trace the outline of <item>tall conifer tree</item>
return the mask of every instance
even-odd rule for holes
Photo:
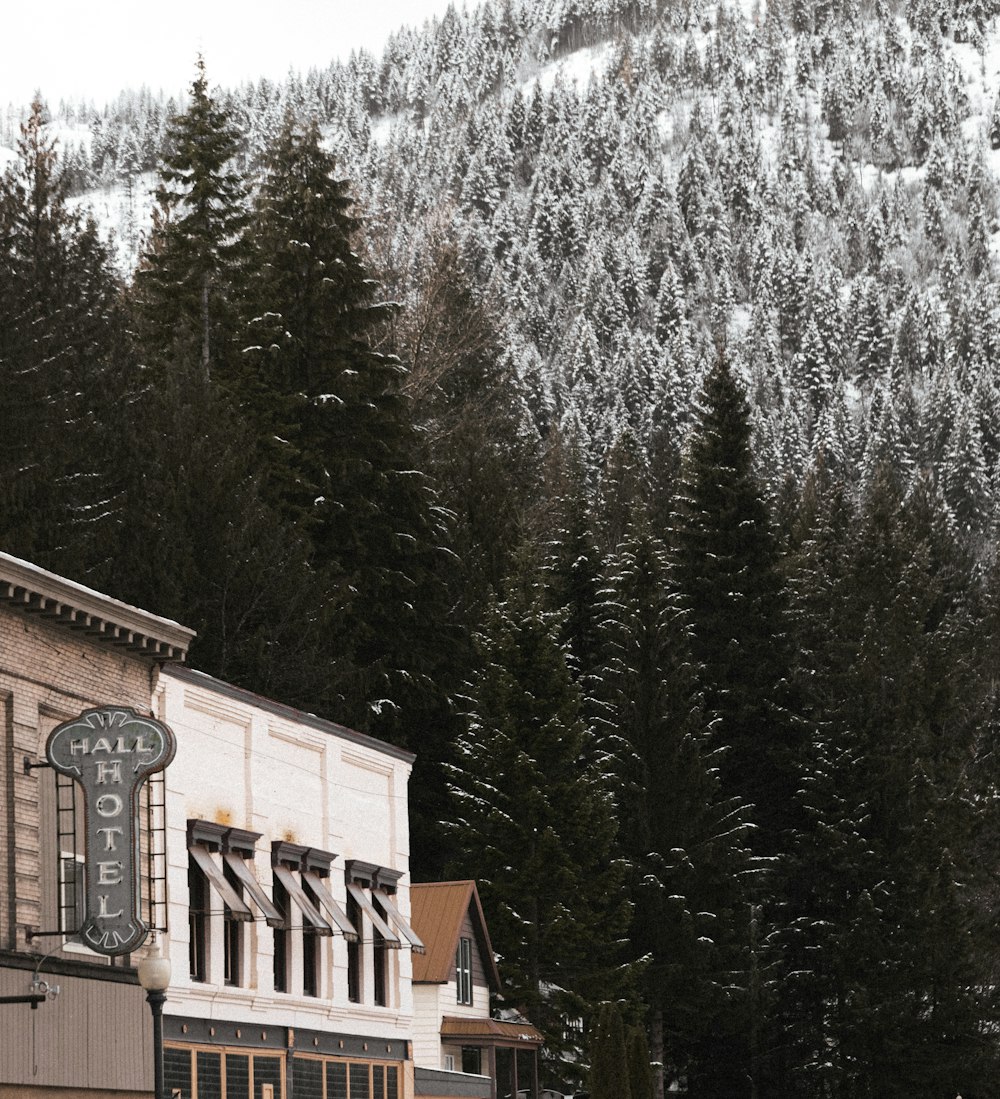
[[[724,750],[720,771],[724,793],[746,799],[758,830],[754,848],[759,854],[776,855],[788,844],[788,831],[793,825],[799,743],[790,694],[791,651],[777,547],[763,496],[754,471],[747,400],[724,357],[720,357],[706,378],[682,476],[671,533],[672,579],[690,623],[691,649],[707,711],[714,716],[713,743]]]
[[[121,400],[123,317],[118,301],[119,286],[95,222],[70,209],[67,184],[53,140],[46,132],[43,103],[36,100],[21,131],[17,159],[0,178],[0,370],[4,411],[0,436],[0,544],[4,549],[74,576],[93,576],[94,567],[107,557],[116,508],[103,436],[110,408]]]
[[[329,652],[336,656],[323,708],[338,720],[419,750],[418,781],[414,785],[414,843],[417,865],[441,870],[432,857],[445,794],[438,763],[454,733],[451,692],[455,684],[452,646],[460,642],[446,618],[445,572],[455,566],[446,548],[448,531],[427,477],[421,472],[419,443],[401,362],[372,346],[394,310],[376,297],[378,288],[359,256],[361,224],[352,211],[353,201],[314,120],[302,127],[290,116],[271,149],[252,224],[258,271],[251,290],[254,316],[241,369],[240,404],[261,439],[271,501],[309,533],[312,560],[337,598],[327,622]]]
[[[461,851],[452,871],[478,877],[494,944],[504,961],[504,1001],[522,1010],[542,1028],[549,1053],[557,1058],[565,1046],[564,1017],[581,1015],[619,981],[614,945],[627,924],[627,908],[621,894],[622,870],[612,856],[615,829],[611,793],[603,776],[589,761],[588,732],[580,718],[580,700],[557,638],[555,617],[540,607],[540,594],[528,583],[493,608],[480,641],[480,670],[470,688],[468,730],[461,738],[454,778],[455,806],[451,822]]]
[[[171,120],[167,132],[150,243],[137,275],[136,292],[141,331],[150,350],[191,356],[199,361],[206,378],[218,371],[225,378],[244,303],[247,251],[245,235],[248,214],[245,182],[235,162],[242,144],[230,111],[210,94],[204,59],[199,56],[187,111]]]

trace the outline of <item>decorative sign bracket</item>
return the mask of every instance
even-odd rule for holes
[[[144,942],[149,930],[138,911],[141,898],[138,790],[149,775],[164,769],[175,755],[176,739],[168,726],[129,707],[112,706],[88,710],[55,728],[47,740],[46,757],[56,770],[74,779],[83,789],[85,808],[85,894],[86,916],[80,931],[81,942],[96,952],[110,956],[130,953]]]

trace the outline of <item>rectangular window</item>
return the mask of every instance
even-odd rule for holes
[[[244,1055],[229,1053],[226,1057],[226,1099],[250,1099],[250,1059],[248,1055]]]
[[[309,928],[305,928],[303,932],[303,995],[313,997],[319,996],[319,958],[320,950],[319,937]]]
[[[222,1099],[222,1058],[220,1053],[198,1051],[196,1055],[197,1069],[197,1083],[199,1099]]]
[[[314,1055],[297,1056],[292,1064],[276,1051],[242,1052],[238,1050],[167,1045],[164,1052],[166,1094],[182,1099],[281,1099],[285,1093],[293,1099],[400,1099],[399,1065],[381,1062],[341,1060]]]
[[[190,1050],[167,1048],[164,1051],[164,1085],[168,1095],[176,1096],[180,1099],[191,1099],[192,1091],[192,1070],[191,1066],[192,1056]]]
[[[60,861],[60,929],[64,934],[73,935],[79,931],[85,919],[84,858],[70,853],[62,851]]]
[[[280,1099],[282,1090],[282,1059],[277,1057],[254,1055],[253,1062],[254,1099],[265,1099],[268,1092],[276,1099]]]
[[[388,1001],[387,996],[388,950],[385,938],[380,932],[378,928],[373,927],[373,956],[374,960],[373,985],[374,1001],[377,1006],[386,1006]],[[384,918],[385,913],[378,901],[373,899],[373,905],[377,913]]]
[[[471,1005],[473,1001],[472,984],[472,961],[471,940],[462,936],[459,941],[456,953],[456,976],[457,1002],[466,1005]]]
[[[481,1075],[482,1060],[481,1056],[482,1052],[481,1048],[477,1047],[462,1047],[462,1073]]]
[[[349,894],[347,898],[347,917],[351,924],[357,929],[359,937],[356,941],[347,943],[348,963],[348,999],[352,1002],[361,1003],[361,940],[363,936],[361,910],[353,896]]]
[[[312,926],[307,923],[303,930],[303,992],[304,996],[319,997],[320,975],[320,959],[322,955],[322,946],[321,939]],[[318,907],[319,902],[306,882],[303,882],[302,888],[307,898]]]
[[[347,1065],[342,1062],[327,1062],[326,1069],[327,1099],[347,1099]]]
[[[323,1061],[303,1058],[296,1058],[294,1064],[294,1079],[291,1086],[295,1099],[324,1099],[323,1086]]]
[[[191,981],[203,982],[207,980],[207,943],[209,908],[209,891],[207,879],[197,864],[193,860],[189,862],[188,876],[189,898],[189,967]]]
[[[350,1065],[349,1081],[350,1085],[349,1092],[349,1099],[371,1099],[370,1066],[365,1063],[352,1063]]]
[[[514,1077],[514,1051],[510,1047],[496,1047],[495,1053],[496,1073],[496,1095],[502,1095],[511,1096],[516,1094],[516,1083]]]
[[[243,922],[237,920],[229,907],[225,905],[224,944],[224,980],[227,985],[237,986],[241,984],[242,949],[243,935]],[[242,898],[242,885],[227,863],[223,868],[223,875],[238,897]]]
[[[287,892],[281,882],[275,878],[273,886],[273,898],[276,908],[281,912],[285,919],[285,927],[274,927],[273,934],[274,953],[273,958],[273,978],[275,991],[285,993],[289,991],[288,969],[289,965],[289,950],[288,945],[289,933],[286,929],[290,911],[289,898]]]

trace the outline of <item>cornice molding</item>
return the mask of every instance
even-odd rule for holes
[[[0,602],[27,615],[36,615],[57,626],[80,632],[92,640],[125,649],[156,662],[178,662],[184,660],[196,632],[177,623],[124,603],[0,551]]]

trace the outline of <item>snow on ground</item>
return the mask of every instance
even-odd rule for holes
[[[602,75],[607,68],[612,56],[613,46],[610,42],[596,46],[578,50],[568,56],[547,64],[540,69],[538,73],[522,82],[522,90],[527,93],[537,83],[542,91],[549,92],[557,80],[576,85],[581,89],[585,88],[592,74]]]
[[[134,272],[151,218],[153,203],[153,190],[157,183],[156,174],[151,172],[138,176],[130,188],[121,182],[70,199],[69,206],[91,212],[106,239],[111,242],[116,264],[121,274],[128,278]]]

